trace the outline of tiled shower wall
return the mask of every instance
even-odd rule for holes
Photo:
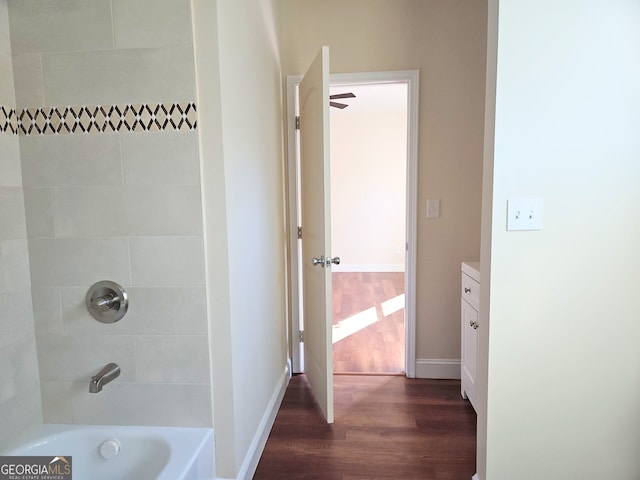
[[[195,89],[191,20],[188,0],[9,0],[9,18],[18,116],[27,112],[77,112],[84,106],[85,116],[54,121],[87,127],[99,120],[85,112],[113,112],[111,128],[65,128],[58,135],[43,127],[19,136],[25,201],[35,325],[45,422],[55,423],[211,426],[211,406],[198,145],[194,119]],[[130,308],[126,316],[117,324],[102,324],[90,317],[83,303],[88,286],[101,279],[120,282],[129,292]],[[89,378],[108,362],[119,363],[122,375],[98,394],[88,393]],[[179,104],[175,124],[167,122],[165,112]],[[163,117],[158,123],[150,121],[155,113]],[[183,113],[191,121],[178,124]]]
[[[31,424],[42,422],[42,415],[33,315],[32,311],[26,225],[21,174],[18,136],[0,127],[0,446]],[[10,110],[16,106],[12,75],[7,9],[7,0],[0,0],[0,105]]]

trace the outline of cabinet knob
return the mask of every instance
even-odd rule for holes
[[[469,293],[471,292],[471,288],[467,287],[465,287],[464,290],[465,293]]]

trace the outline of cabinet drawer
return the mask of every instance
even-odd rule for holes
[[[477,309],[479,308],[479,283],[466,274],[462,272],[462,280],[461,297],[465,299],[473,306]]]

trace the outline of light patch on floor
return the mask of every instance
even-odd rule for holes
[[[403,309],[405,306],[405,294],[403,293],[391,299],[386,301],[381,304],[383,314],[385,317]]]
[[[334,344],[363,329],[377,322],[378,318],[376,307],[374,306],[349,317],[332,326],[332,336],[333,340],[332,343]]]

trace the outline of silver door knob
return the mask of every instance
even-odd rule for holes
[[[340,261],[340,257],[335,257],[333,258],[327,258],[326,263],[327,261],[327,266],[329,266],[332,264],[339,265],[341,260]]]
[[[324,267],[325,265],[325,258],[323,254],[320,258],[314,257],[312,259],[312,265],[315,266],[319,266]]]

